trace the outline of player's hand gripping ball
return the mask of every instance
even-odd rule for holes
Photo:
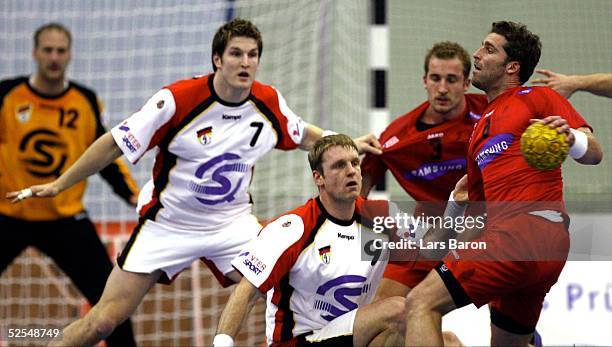
[[[521,137],[521,151],[526,161],[532,167],[541,170],[551,170],[560,166],[568,155],[569,145],[566,138],[566,134],[562,133],[560,134],[555,130],[546,125],[537,122],[530,125],[524,132]]]

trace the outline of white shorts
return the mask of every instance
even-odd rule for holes
[[[336,318],[329,323],[321,329],[313,332],[312,334],[305,336],[305,338],[308,342],[315,343],[320,342],[324,340],[345,336],[353,336],[353,328],[356,315],[358,309],[354,309]]]
[[[178,273],[190,266],[194,260],[200,259],[206,263],[220,283],[225,287],[234,283],[224,276],[233,270],[231,262],[243,248],[246,243],[256,237],[262,227],[254,215],[248,213],[240,215],[230,223],[214,230],[189,230],[179,229],[150,220],[146,220],[138,224],[117,260],[119,267],[126,271],[138,273],[151,273],[157,270],[162,270],[165,275],[159,280],[163,283],[170,283]]]

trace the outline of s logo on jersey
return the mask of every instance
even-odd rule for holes
[[[68,158],[67,151],[67,145],[61,140],[60,136],[57,132],[45,129],[36,129],[25,135],[21,141],[19,147],[19,151],[23,154],[25,158],[21,159],[25,166],[27,171],[34,176],[43,178],[52,177],[59,177]]]
[[[495,136],[489,139],[482,148],[482,149],[477,155],[475,159],[478,165],[481,170],[485,168],[489,163],[499,156],[509,148],[512,143],[514,138],[511,133],[504,133]]]
[[[320,315],[323,319],[330,321],[348,312],[358,308],[358,304],[347,297],[359,297],[370,290],[370,284],[366,284],[367,277],[356,275],[344,275],[329,281],[320,286],[315,293],[325,297],[314,301],[314,308],[328,313]]]
[[[204,185],[191,181],[188,189],[198,194],[207,195],[210,197],[194,197],[201,203],[205,205],[214,205],[235,200],[235,195],[241,186],[244,179],[244,174],[250,170],[251,166],[247,164],[243,164],[235,161],[242,159],[239,155],[232,153],[225,153],[211,159],[199,167],[196,171],[195,175],[200,181],[209,170],[214,170],[208,180],[212,181],[216,184],[210,185]],[[231,175],[229,179],[225,174],[230,172],[241,173],[240,175]],[[219,197],[214,199],[212,197]]]

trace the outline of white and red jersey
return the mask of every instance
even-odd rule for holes
[[[181,228],[209,229],[228,222],[241,213],[250,212],[251,206],[248,191],[254,166],[257,160],[274,148],[288,150],[296,148],[301,142],[306,124],[289,109],[283,97],[274,87],[254,81],[249,98],[240,103],[228,103],[219,98],[213,88],[213,74],[176,82],[154,94],[140,110],[111,130],[113,137],[127,158],[133,163],[137,162],[148,149],[158,147],[152,178],[142,191],[139,201],[141,217]]]
[[[264,228],[257,238],[248,243],[244,250],[232,261],[232,265],[263,293],[267,293],[266,330],[268,343],[272,345],[285,344],[295,340],[297,336],[321,329],[334,319],[371,302],[388,258],[386,251],[376,260],[366,261],[362,255],[362,243],[372,235],[370,222],[373,215],[389,214],[388,202],[384,201],[367,201],[357,198],[355,213],[352,219],[347,221],[339,220],[328,214],[318,198],[310,200],[304,205],[281,216]]]

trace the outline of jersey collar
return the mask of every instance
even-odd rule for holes
[[[357,219],[357,215],[356,208],[353,215],[350,220],[345,220],[339,219],[333,216],[327,212],[327,211],[320,200],[320,197],[318,197],[315,199],[324,216],[329,220],[335,224],[343,226],[349,226],[353,224]]]
[[[219,97],[214,88],[213,81],[214,77],[214,73],[209,75],[208,82],[209,89],[214,100],[221,104],[225,106],[232,107],[237,107],[242,105],[246,102],[251,98],[251,94],[248,95],[245,99],[241,101],[236,103],[225,101]]]

